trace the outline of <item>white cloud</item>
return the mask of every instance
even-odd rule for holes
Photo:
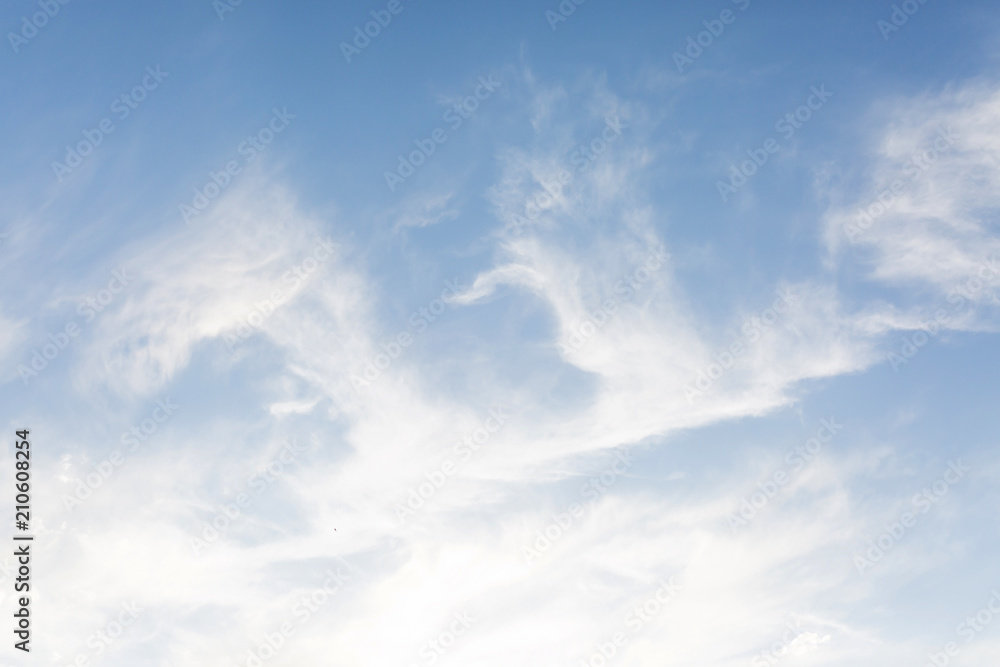
[[[296,210],[289,192],[263,183],[248,176],[191,225],[151,241],[141,242],[121,252],[120,263],[136,274],[136,280],[94,324],[96,334],[76,377],[80,387],[104,383],[124,394],[154,394],[188,364],[195,345],[224,337],[244,343],[240,333],[267,331],[306,286],[323,275],[337,275],[326,286],[336,290],[337,309],[351,308],[364,298],[362,282],[342,266],[343,256],[338,250],[317,249],[329,240],[325,229]],[[244,345],[229,345],[238,353],[246,349]],[[317,261],[313,256],[328,257],[332,251],[333,258]]]
[[[885,123],[875,131],[875,151],[862,194],[828,212],[826,223],[826,242],[831,252],[841,256],[852,244],[864,251],[865,265],[873,279],[898,286],[922,285],[946,295],[984,271],[987,286],[970,292],[971,301],[996,305],[996,287],[1000,282],[1000,238],[997,233],[1000,207],[1000,132],[995,121],[1000,109],[1000,92],[988,81],[951,87],[939,94],[897,101],[887,107]]]
[[[39,615],[70,629],[52,643],[67,657],[101,619],[72,612],[81,599],[101,610],[142,593],[160,655],[193,651],[204,665],[237,658],[293,616],[292,607],[320,584],[327,568],[353,567],[351,583],[308,622],[269,665],[315,664],[318,656],[336,654],[343,664],[421,664],[421,645],[447,631],[456,614],[467,611],[478,620],[440,659],[440,664],[570,664],[586,658],[618,630],[629,634],[620,665],[670,662],[741,666],[780,639],[789,619],[799,620],[805,632],[791,643],[789,653],[808,652],[811,664],[876,664],[919,657],[913,646],[882,639],[862,622],[845,620],[844,608],[867,594],[849,556],[870,522],[853,503],[852,483],[870,473],[871,462],[830,453],[743,532],[734,536],[725,519],[739,503],[731,478],[688,485],[638,486],[632,472],[592,503],[577,493],[578,483],[608,464],[611,448],[630,444],[635,454],[672,447],[668,435],[728,419],[758,416],[795,403],[801,381],[860,371],[875,363],[879,337],[911,316],[879,304],[853,311],[835,289],[817,279],[773,286],[794,299],[780,307],[774,294],[733,311],[721,326],[702,321],[677,276],[659,213],[635,184],[652,156],[623,137],[540,210],[537,220],[516,233],[504,225],[559,172],[574,137],[604,132],[607,116],[628,108],[602,89],[583,117],[561,115],[564,90],[541,91],[529,118],[541,135],[554,123],[567,126],[555,144],[504,152],[491,200],[503,230],[496,235],[496,258],[454,302],[469,310],[499,306],[499,286],[512,286],[510,298],[543,304],[552,326],[540,335],[549,355],[528,377],[566,368],[593,380],[593,388],[559,411],[546,409],[531,381],[518,386],[509,399],[510,421],[402,526],[395,508],[454,452],[451,445],[483,424],[489,409],[437,382],[436,364],[414,343],[363,389],[351,380],[389,337],[377,319],[377,292],[342,248],[299,282],[283,280],[330,231],[301,212],[286,189],[252,180],[222,196],[194,228],[135,244],[121,259],[137,269],[137,282],[98,323],[76,375],[80,390],[149,397],[167,391],[200,352],[212,351],[220,374],[238,368],[265,390],[258,410],[168,429],[70,518],[57,502],[71,482],[51,481],[41,489],[47,523],[42,565],[53,578]],[[188,543],[294,435],[308,448],[200,558]],[[673,575],[685,588],[638,633],[627,627],[625,617]],[[587,507],[532,566],[521,551],[574,502]],[[230,354],[223,341],[277,288],[286,293],[279,308]],[[474,372],[490,373],[499,362],[473,343],[448,354]],[[890,256],[884,275],[945,279]],[[712,381],[690,401],[684,390],[704,373]],[[585,336],[582,327],[600,307],[608,317]],[[89,471],[73,459],[62,473],[70,480]],[[744,349],[731,364],[717,358],[736,342]],[[872,227],[880,249],[898,241]],[[266,354],[274,365],[249,368]],[[936,206],[959,207],[948,196]]]

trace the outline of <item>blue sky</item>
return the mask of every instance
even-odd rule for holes
[[[998,298],[1000,283],[1000,90],[996,78],[1000,14],[990,2],[582,2],[295,4],[191,0],[159,6],[16,1],[3,5],[0,195],[0,386],[8,430],[32,429],[35,568],[33,657],[5,646],[1,664],[205,665],[339,665],[660,664],[728,666],[995,664],[1000,654],[996,558]],[[14,609],[10,557],[0,560],[3,609]]]

